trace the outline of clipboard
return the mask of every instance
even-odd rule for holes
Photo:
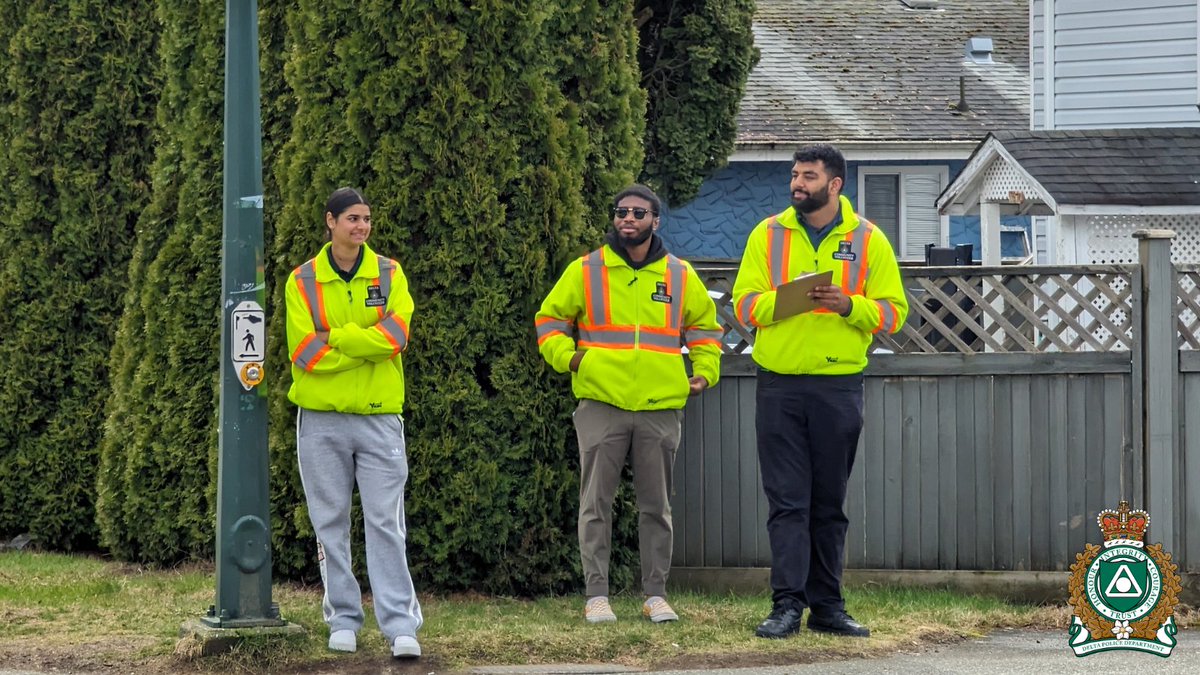
[[[802,275],[777,287],[777,292],[773,318],[774,322],[813,310],[820,306],[817,302],[808,295],[816,286],[823,286],[832,285],[832,269],[822,272],[815,272]]]

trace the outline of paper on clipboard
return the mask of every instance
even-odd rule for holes
[[[810,311],[819,307],[818,303],[808,295],[816,286],[832,285],[832,270],[817,272],[802,275],[777,287],[777,292],[773,318],[775,322],[792,316]]]

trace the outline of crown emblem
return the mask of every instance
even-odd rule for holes
[[[1109,546],[1118,541],[1128,541],[1137,542],[1138,547],[1142,545],[1145,533],[1150,521],[1149,514],[1143,510],[1130,510],[1128,501],[1121,500],[1117,510],[1106,509],[1099,512],[1097,519],[1105,540],[1105,546]]]

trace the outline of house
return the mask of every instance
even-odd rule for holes
[[[965,165],[972,150],[989,131],[1028,129],[1030,112],[1028,3],[1009,0],[853,0],[838,3],[759,0],[754,21],[755,40],[762,58],[750,76],[738,119],[737,144],[729,165],[710,178],[691,202],[667,208],[661,232],[675,254],[696,260],[739,260],[750,229],[761,219],[790,205],[788,182],[794,149],[812,142],[830,142],[842,149],[849,162],[845,193],[863,214],[886,232],[902,261],[922,263],[926,243],[944,246],[970,242],[979,256],[979,216],[938,214],[936,198]],[[1014,214],[1002,220],[1018,234],[1005,242],[1005,257],[1024,259],[1028,216]]]
[[[999,130],[978,146],[969,163],[938,200],[941,214],[980,214],[988,224],[1007,214],[1034,214],[1034,238],[1047,263],[1133,263],[1138,255],[1131,234],[1136,229],[1171,229],[1177,233],[1172,252],[1174,262],[1200,262],[1200,115],[1198,91],[1197,4],[1194,0],[1163,0],[1123,2],[1108,0],[1034,0],[1030,7],[1032,80],[1030,131]],[[984,227],[995,239],[995,229]]]

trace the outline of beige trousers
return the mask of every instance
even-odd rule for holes
[[[672,468],[681,436],[682,409],[630,412],[595,400],[582,399],[573,416],[579,443],[581,473],[578,533],[587,597],[607,595],[612,527],[612,505],[626,459],[630,460],[639,514],[639,548],[643,594],[665,596],[673,542],[670,500],[672,485]]]

